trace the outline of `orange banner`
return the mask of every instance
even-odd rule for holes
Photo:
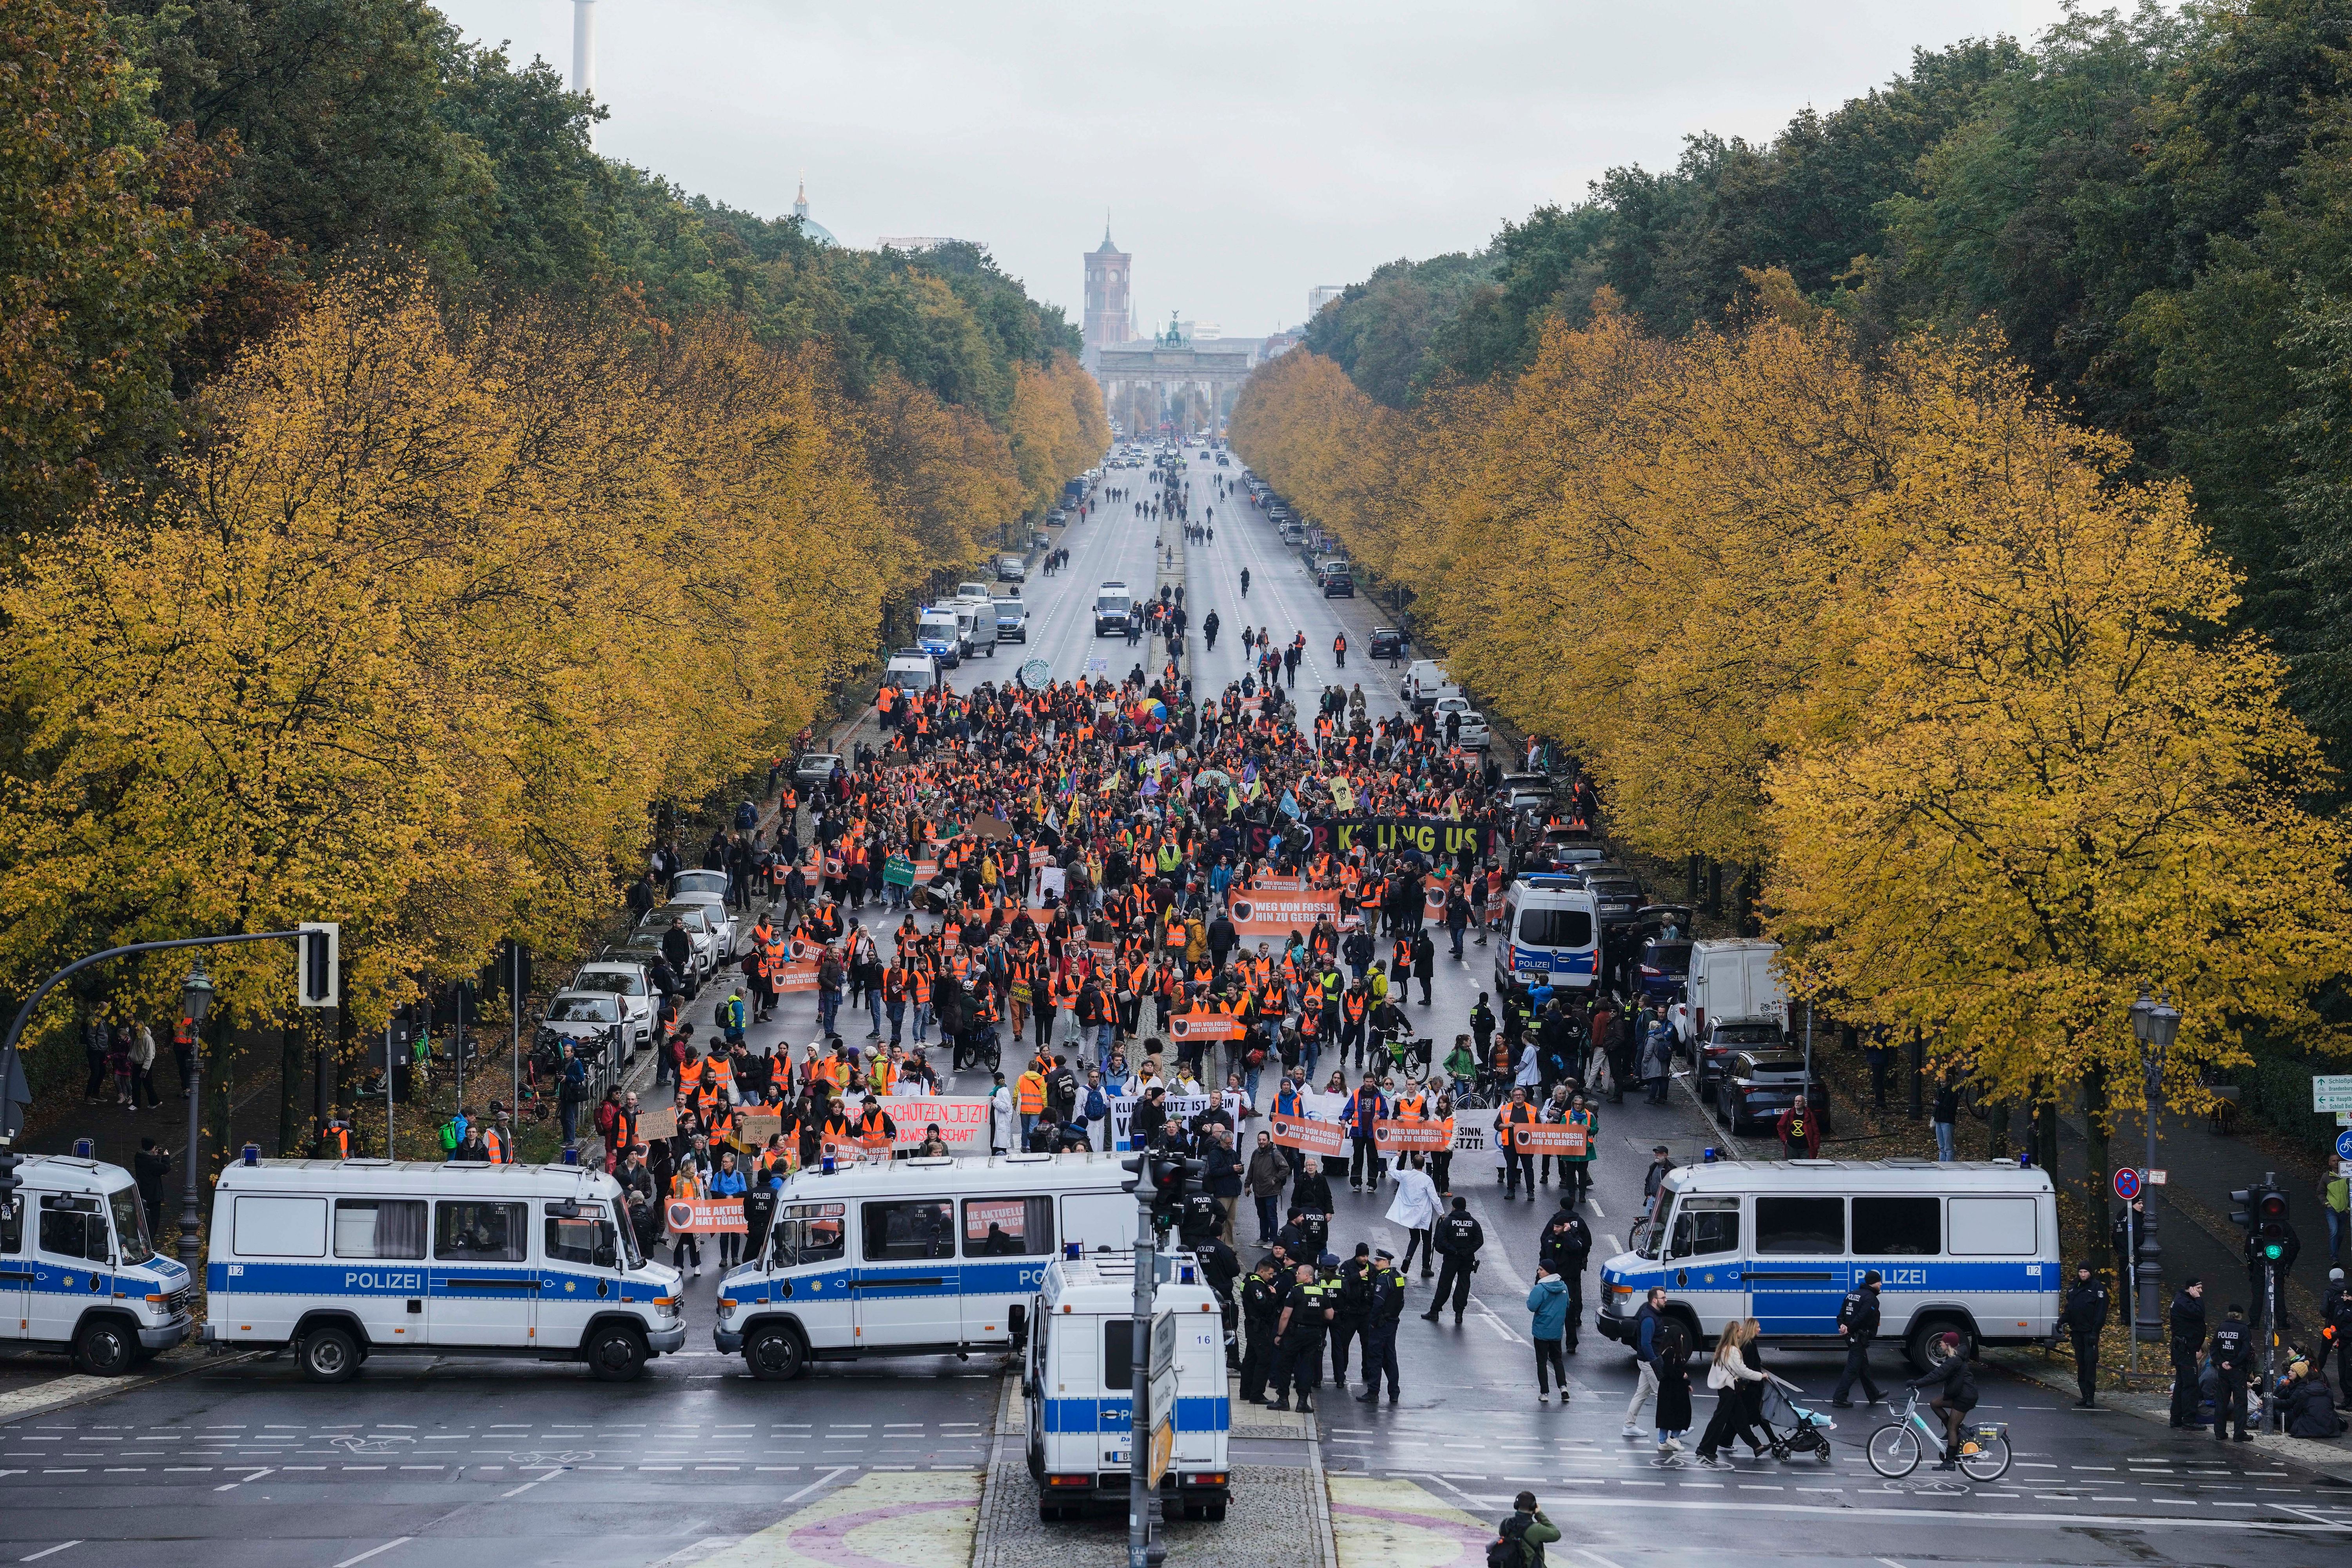
[[[1382,1151],[1441,1152],[1452,1148],[1453,1121],[1377,1121],[1374,1131],[1375,1145]]]
[[[1512,1152],[1529,1154],[1580,1157],[1589,1153],[1587,1131],[1581,1127],[1553,1123],[1508,1124],[1507,1130],[1511,1135]]]
[[[1244,1037],[1246,1030],[1243,1021],[1230,1015],[1208,1011],[1192,1011],[1172,1015],[1171,1021],[1171,1036],[1177,1040],[1236,1040]]]
[[[701,1199],[670,1198],[665,1204],[665,1217],[670,1235],[749,1230],[741,1199]]]
[[[1348,1137],[1346,1128],[1339,1122],[1276,1115],[1269,1116],[1270,1141],[1276,1145],[1297,1148],[1307,1152],[1327,1156],[1342,1156],[1348,1154]]]
[[[1285,891],[1262,891],[1255,887],[1231,900],[1230,915],[1237,934],[1245,941],[1284,938],[1295,930],[1304,935],[1321,919],[1338,922],[1339,894],[1337,889]]]

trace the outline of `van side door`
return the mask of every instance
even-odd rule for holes
[[[1751,1313],[1768,1335],[1834,1337],[1837,1314],[1853,1274],[1846,1256],[1846,1200],[1843,1196],[1759,1194],[1755,1198],[1755,1238],[1745,1268]]]
[[[530,1264],[530,1206],[527,1202],[500,1199],[457,1198],[435,1200],[433,1253],[429,1272],[428,1342],[438,1346],[527,1349],[533,1343],[540,1276]]]
[[[33,1285],[28,1339],[58,1343],[71,1340],[88,1303],[111,1297],[111,1238],[101,1201],[93,1194],[49,1193],[38,1196],[32,1262]]]
[[[1687,1301],[1698,1314],[1702,1334],[1717,1334],[1726,1321],[1748,1315],[1742,1253],[1741,1198],[1735,1194],[1685,1194],[1675,1209],[1664,1262],[1665,1286],[1676,1300]]]
[[[1028,1302],[1038,1290],[1045,1269],[1056,1251],[1054,1206],[1052,1196],[1011,1196],[961,1199],[961,1330],[963,1342],[974,1344],[1010,1343],[1011,1310],[1015,1303]]]
[[[337,1198],[333,1205],[333,1247],[342,1293],[359,1316],[371,1345],[410,1348],[428,1343],[427,1284],[428,1203],[423,1198]]]
[[[860,1352],[881,1353],[923,1346],[952,1347],[961,1342],[961,1305],[955,1241],[955,1203],[948,1198],[866,1199],[858,1208],[860,1261],[853,1280],[854,1341]]]
[[[620,1264],[618,1232],[604,1202],[577,1202],[569,1215],[564,1202],[542,1200],[541,1262],[539,1270],[537,1342],[543,1349],[576,1349],[594,1312],[606,1302],[619,1300]]]

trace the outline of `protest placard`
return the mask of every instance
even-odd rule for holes
[[[1454,1130],[1451,1121],[1384,1120],[1374,1123],[1375,1144],[1382,1152],[1416,1151],[1441,1152],[1452,1147]]]
[[[1305,933],[1322,919],[1337,921],[1340,893],[1336,889],[1286,891],[1263,891],[1255,886],[1231,900],[1229,914],[1237,934],[1245,942],[1286,937],[1294,931]]]
[[[1348,1152],[1348,1131],[1339,1122],[1275,1114],[1268,1118],[1270,1141],[1276,1145],[1297,1148],[1308,1153],[1325,1156],[1345,1156]]]
[[[740,1199],[701,1199],[672,1198],[666,1201],[664,1210],[667,1227],[672,1236],[730,1231],[748,1231],[743,1204]]]

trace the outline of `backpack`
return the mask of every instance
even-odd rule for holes
[[[1525,1568],[1528,1559],[1523,1538],[1527,1525],[1522,1517],[1516,1513],[1497,1526],[1497,1538],[1487,1545],[1486,1559],[1487,1568]]]

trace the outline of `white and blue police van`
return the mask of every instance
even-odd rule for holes
[[[80,1372],[100,1376],[119,1375],[187,1338],[191,1331],[191,1277],[182,1265],[155,1252],[142,1202],[130,1173],[90,1158],[28,1154],[21,1159],[18,1190],[0,1200],[0,1345],[68,1352]]]
[[[1678,1168],[1664,1177],[1655,1218],[1637,1247],[1602,1265],[1597,1327],[1608,1338],[1630,1343],[1636,1316],[1654,1286],[1668,1291],[1664,1311],[1678,1321],[1695,1351],[1711,1344],[1727,1321],[1753,1317],[1768,1342],[1794,1348],[1842,1349],[1836,1322],[1842,1303],[1873,1269],[1880,1275],[1880,1338],[1899,1341],[1920,1372],[1935,1370],[1954,1342],[1970,1356],[1979,1345],[2026,1344],[2049,1338],[2063,1306],[2056,1197],[2047,1172],[2003,1162],[1937,1162],[1898,1158],[1875,1161],[1717,1162]]]
[[[917,650],[932,658],[940,668],[952,668],[960,666],[963,643],[961,626],[954,610],[942,605],[924,607],[919,614],[916,642]]]
[[[1537,874],[1513,880],[1506,893],[1502,941],[1496,948],[1496,978],[1499,990],[1514,983],[1527,986],[1549,985],[1560,990],[1590,990],[1598,977],[1600,925],[1596,900],[1579,876]]]
[[[1121,1187],[1129,1175],[1114,1154],[1014,1153],[865,1162],[798,1171],[782,1184],[761,1258],[730,1273],[719,1284],[715,1344],[723,1352],[742,1354],[754,1377],[776,1381],[801,1376],[810,1362],[1005,1351],[1022,1343],[1024,1321],[1047,1266],[1072,1243],[1090,1251],[1133,1247],[1138,1200]]]
[[[1027,1417],[1029,1468],[1038,1486],[1041,1521],[1075,1518],[1089,1501],[1125,1505],[1129,1500],[1133,1435],[1133,1322],[1134,1252],[1082,1254],[1050,1263],[1028,1316],[1024,1379]],[[1231,1407],[1220,1306],[1190,1253],[1157,1254],[1160,1275],[1154,1288],[1154,1331],[1174,1334],[1171,1450],[1160,1485],[1164,1510],[1189,1519],[1223,1520],[1231,1494],[1229,1450]]]
[[[206,1341],[226,1346],[291,1347],[303,1375],[317,1382],[345,1382],[375,1352],[511,1357],[584,1363],[601,1381],[633,1380],[651,1357],[681,1350],[685,1341],[679,1271],[642,1256],[615,1180],[581,1166],[339,1160],[257,1160],[249,1150],[246,1162],[226,1167],[216,1184],[208,1251]]]

